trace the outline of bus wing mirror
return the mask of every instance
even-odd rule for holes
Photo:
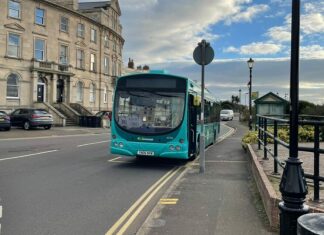
[[[200,106],[201,102],[201,98],[198,96],[194,96],[193,106],[194,105],[196,107]]]

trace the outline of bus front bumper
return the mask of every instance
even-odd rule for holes
[[[169,150],[169,146],[173,144],[158,144],[150,143],[146,144],[140,143],[128,143],[122,147],[116,146],[111,145],[111,153],[113,154],[129,156],[134,156],[132,157],[141,156],[148,156],[146,155],[142,155],[138,154],[138,150],[148,151],[149,150],[153,150],[154,154],[147,157],[160,157],[165,158],[184,159],[188,159],[188,152],[182,150],[187,149],[186,145],[181,146],[181,150],[175,150],[173,151]]]

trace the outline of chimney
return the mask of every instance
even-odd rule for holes
[[[73,10],[77,11],[78,9],[79,1],[77,0],[50,0],[50,2],[52,2],[56,4],[70,9]]]
[[[128,68],[133,69],[134,69],[134,61],[129,58],[128,67]]]

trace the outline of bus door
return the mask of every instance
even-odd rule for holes
[[[188,140],[189,144],[189,156],[194,156],[192,155],[196,154],[196,143],[197,119],[197,108],[193,105],[194,97],[193,95],[189,95],[189,99],[188,106],[189,104],[188,111],[188,122],[189,136]]]

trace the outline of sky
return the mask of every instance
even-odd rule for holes
[[[241,88],[241,102],[245,104],[249,74],[249,70],[246,62],[251,56],[255,61],[253,69],[252,89],[263,95],[271,91],[289,100],[290,63],[291,0],[165,0],[119,0],[122,13],[121,20],[125,42],[123,52],[124,65],[127,66],[128,58],[133,58],[135,66],[147,64],[152,69],[163,69],[175,74],[185,76],[197,81],[201,80],[201,68],[193,61],[192,54],[194,49],[202,39],[206,39],[211,45],[215,52],[215,58],[206,68],[206,85],[216,98],[222,100],[229,100],[232,95],[238,95]],[[301,0],[300,84],[300,99],[324,105],[324,0]]]

